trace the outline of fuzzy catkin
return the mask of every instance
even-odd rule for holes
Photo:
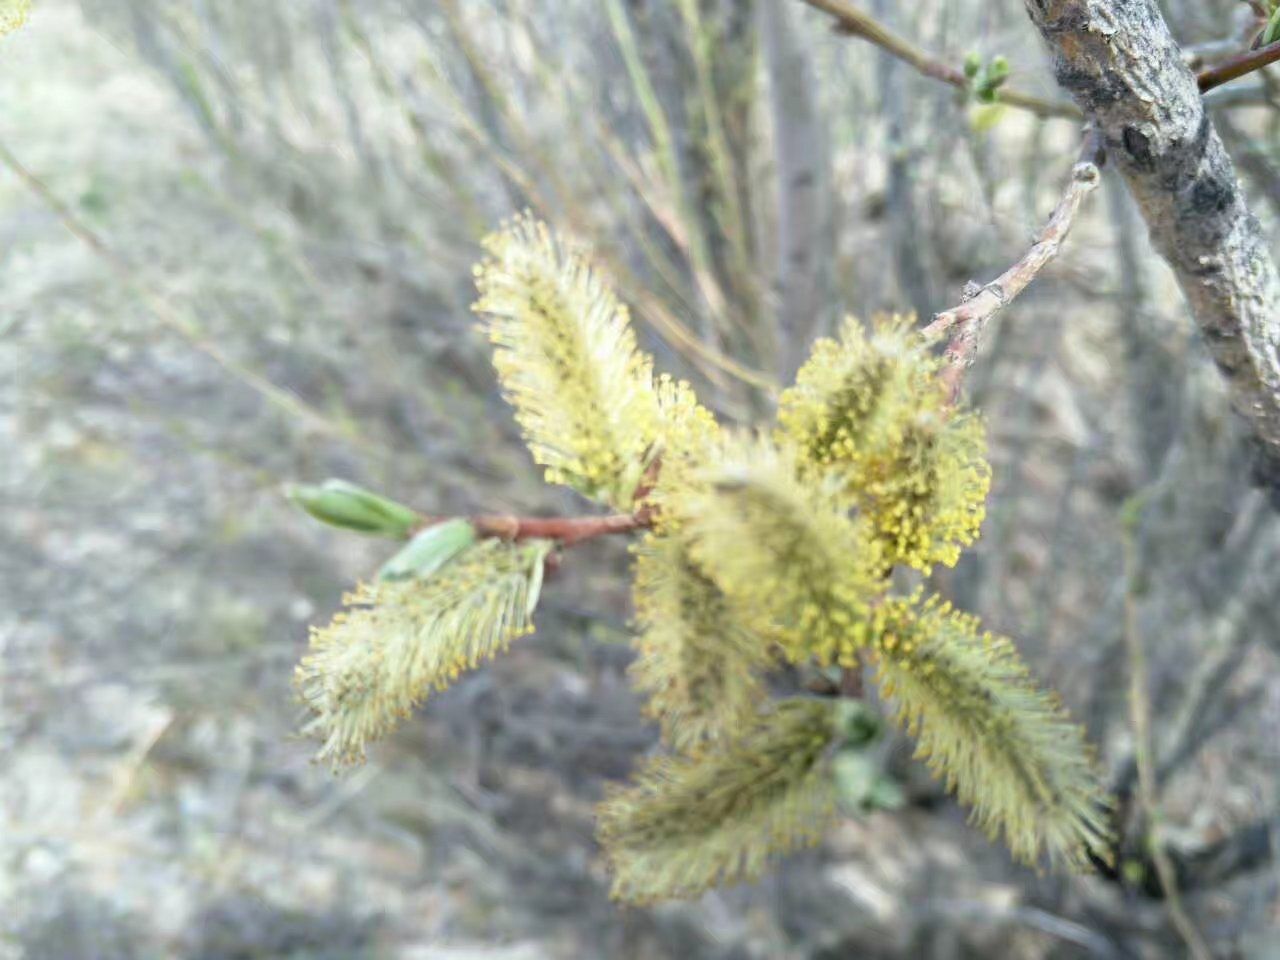
[[[630,509],[659,434],[659,407],[650,358],[638,350],[627,309],[585,258],[539,222],[524,216],[483,242],[489,257],[475,269],[479,298],[473,308],[483,318],[485,331],[494,348],[494,363],[505,397],[513,408],[535,461],[546,468],[546,481],[568,485],[584,495],[621,510]]]
[[[790,700],[757,717],[733,742],[682,757],[657,757],[640,768],[631,786],[610,788],[598,811],[600,838],[613,873],[612,896],[634,903],[695,896],[716,884],[753,879],[765,869],[772,854],[818,842],[834,814],[834,786],[827,766],[828,748],[839,735],[837,712],[830,701]]]
[[[844,477],[843,496],[867,518],[888,563],[907,565],[928,573],[935,564],[955,565],[962,548],[975,540],[985,514],[985,501],[990,485],[990,468],[985,458],[985,434],[981,418],[952,410],[939,377],[940,362],[926,351],[906,316],[877,318],[868,330],[851,317],[842,327],[839,339],[820,339],[793,386],[780,397],[778,440],[794,448],[802,465],[810,471],[837,471]]]
[[[680,515],[687,518],[694,558],[726,595],[732,598],[758,631],[778,641],[788,658],[798,663],[813,658],[823,664],[855,665],[859,649],[868,643],[872,603],[887,590],[886,567],[877,543],[869,537],[866,523],[844,510],[829,478],[801,472],[791,452],[777,447],[765,438],[733,441],[703,472],[703,486],[678,504]]]
[[[337,766],[362,760],[367,744],[385,735],[433,690],[444,689],[464,671],[502,651],[512,640],[533,632],[532,615],[539,596],[545,559],[553,544],[545,540],[514,544],[491,540],[475,545],[429,578],[364,584],[345,598],[345,607],[327,626],[312,628],[310,650],[296,670],[295,683],[304,704],[313,712],[304,732],[322,741],[317,759]]]
[[[1107,833],[1104,792],[1081,727],[1072,723],[1055,695],[1038,690],[1010,640],[982,631],[976,618],[956,610],[935,596],[922,601],[917,597],[889,600],[876,612],[879,623],[874,662],[882,693],[895,702],[895,716],[917,741],[917,754],[972,811],[973,820],[993,838],[1001,834],[1014,857],[1032,863],[1042,854],[1075,868],[1087,867],[1089,855],[1105,849]]]
[[[646,713],[659,721],[665,741],[677,750],[687,750],[707,740],[721,740],[737,731],[754,713],[766,695],[760,674],[771,662],[768,642],[745,623],[731,601],[692,559],[686,539],[678,534],[649,534],[637,548],[634,578],[635,608],[640,631],[636,641],[638,655],[629,672],[634,686],[648,697]]]

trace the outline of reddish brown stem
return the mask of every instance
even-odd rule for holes
[[[1202,93],[1263,68],[1280,59],[1280,40],[1267,46],[1241,53],[1197,74],[1197,81],[1199,89]]]
[[[553,539],[566,547],[605,535],[628,533],[649,527],[652,519],[643,511],[633,515],[621,514],[604,516],[536,518],[496,515],[481,515],[468,518],[480,536],[515,541],[529,539]],[[438,516],[424,517],[418,529],[423,529],[454,518]]]
[[[546,518],[524,518],[506,515],[481,515],[467,518],[480,536],[515,541],[527,539],[548,539],[557,541],[561,547],[567,547],[605,535],[623,534],[649,528],[653,525],[655,509],[648,499],[659,477],[662,463],[660,456],[656,456],[648,465],[633,496],[635,507],[634,513],[603,516]],[[443,516],[425,516],[416,529],[420,530],[455,518]]]
[[[636,505],[634,513],[603,516],[546,518],[526,518],[504,515],[481,515],[467,518],[480,536],[515,541],[527,539],[551,539],[566,547],[605,535],[624,534],[652,527],[655,511],[648,498],[657,482],[661,469],[661,457],[657,456],[649,463],[633,496]],[[426,516],[418,526],[419,530],[455,518],[439,516]]]

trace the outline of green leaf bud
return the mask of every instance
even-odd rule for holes
[[[406,538],[420,519],[417,513],[410,508],[343,480],[331,479],[320,485],[295,485],[288,488],[285,494],[297,505],[315,519],[330,526],[396,539]]]

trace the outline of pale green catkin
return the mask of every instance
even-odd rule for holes
[[[801,472],[793,455],[764,438],[738,439],[729,443],[702,471],[702,485],[671,506],[687,520],[694,558],[723,592],[734,600],[756,630],[779,641],[788,658],[799,663],[814,657],[819,663],[851,666],[857,662],[857,650],[867,643],[872,603],[887,590],[886,568],[879,549],[861,518],[851,517],[838,500],[838,491],[826,477]]]
[[[647,762],[636,775],[632,786],[611,788],[599,809],[599,835],[613,872],[613,896],[640,904],[675,897],[692,897],[717,884],[749,880],[759,876],[775,853],[818,842],[834,814],[834,788],[827,762],[828,748],[838,735],[835,705],[831,701],[794,700],[781,702],[744,729],[736,740],[681,757],[657,757]]]
[[[745,624],[731,600],[706,576],[689,554],[688,542],[679,534],[649,534],[637,548],[634,584],[636,614],[640,629],[636,644],[638,655],[629,673],[636,688],[649,696],[645,711],[660,722],[665,741],[681,751],[731,735],[753,716],[766,694],[760,675],[771,661],[768,641]]]
[[[545,540],[514,544],[490,539],[470,548],[429,578],[363,584],[345,599],[346,607],[325,627],[312,628],[310,651],[296,670],[296,685],[303,703],[313,712],[305,732],[322,740],[318,760],[336,765],[362,760],[367,744],[386,735],[433,690],[445,689],[460,673],[501,652],[513,640],[533,631],[532,614],[540,593],[544,563],[552,545]]]
[[[1105,850],[1107,833],[1104,791],[1080,726],[1072,723],[1056,696],[1038,690],[1010,640],[982,631],[976,619],[934,596],[922,601],[917,597],[887,601],[878,612],[875,670],[883,694],[895,702],[897,717],[918,742],[917,753],[972,812],[974,821],[992,837],[1001,835],[1016,858],[1033,863],[1043,854],[1074,868],[1087,868],[1090,854]]]

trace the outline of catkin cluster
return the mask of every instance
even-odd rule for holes
[[[940,380],[940,365],[904,316],[845,322],[837,338],[821,340],[780,401],[775,425],[760,431],[727,430],[699,402],[690,384],[655,375],[630,326],[627,311],[581,252],[526,216],[486,241],[475,308],[492,343],[499,382],[546,477],[616,510],[631,511],[649,527],[635,551],[636,660],[630,674],[671,752],[644,765],[631,785],[612,788],[599,810],[600,838],[614,872],[616,896],[635,901],[694,895],[714,884],[757,876],[772,853],[817,840],[833,812],[833,757],[849,739],[848,701],[808,697],[770,700],[768,680],[783,667],[815,670],[869,663],[896,717],[918,741],[920,754],[984,828],[1028,863],[1044,856],[1079,868],[1105,843],[1103,796],[1087,745],[1054,696],[1038,690],[1012,644],[934,595],[892,593],[893,569],[952,565],[979,534],[991,478],[981,417],[954,407]],[[350,760],[425,695],[529,631],[551,542],[479,541],[468,527],[384,568],[396,577],[357,591],[349,610],[316,632],[297,678],[327,759]]]

